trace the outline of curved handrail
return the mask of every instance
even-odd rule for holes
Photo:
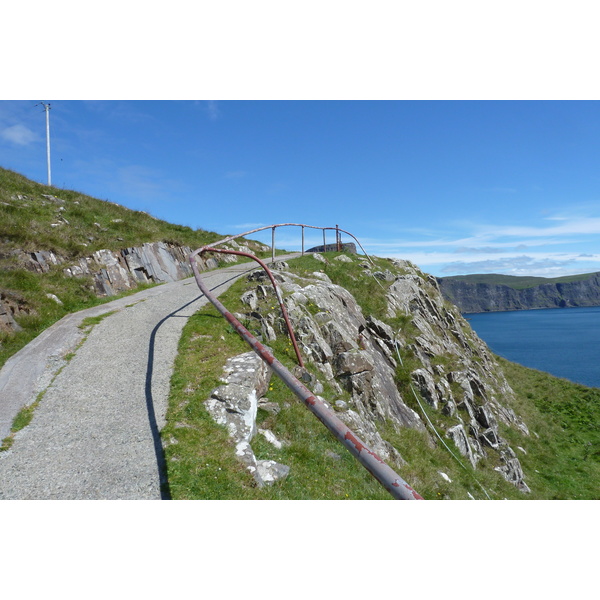
[[[293,223],[282,223],[262,227],[251,230],[225,238],[210,245],[213,246],[220,245],[234,240],[240,237],[244,237],[251,234],[270,229],[274,230],[279,227],[295,226],[296,227],[319,229],[324,231],[329,230],[335,230],[346,234],[353,238],[359,246],[369,261],[374,264],[372,260],[358,239],[353,234],[338,227],[321,227],[303,224]],[[206,246],[197,250],[193,254],[195,255],[205,250]],[[274,250],[274,243],[273,245],[273,252]]]

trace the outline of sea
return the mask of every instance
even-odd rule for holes
[[[576,307],[572,308],[542,309],[468,314],[462,314],[469,322],[472,328],[493,352],[513,362],[592,387],[600,387],[600,307]]]

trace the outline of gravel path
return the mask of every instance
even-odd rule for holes
[[[47,330],[8,361],[0,373],[0,440],[6,436],[18,409],[34,401],[40,391],[46,390],[30,424],[15,435],[13,446],[0,454],[0,499],[152,499],[169,498],[163,477],[164,458],[159,433],[165,422],[171,373],[182,329],[189,317],[207,302],[192,278],[156,287],[125,298],[67,316]],[[235,280],[256,267],[254,262],[207,273],[202,276],[217,294],[226,290]],[[87,338],[79,326],[85,317],[100,315],[117,310],[94,326]],[[65,354],[75,352],[71,360],[65,360]]]

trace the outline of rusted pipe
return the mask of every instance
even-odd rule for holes
[[[277,299],[279,303],[288,331],[291,340],[300,366],[304,367],[303,360],[296,341],[292,326],[287,313],[280,291],[272,274],[265,263],[252,254],[239,251],[213,248],[214,247],[205,247],[201,252],[214,252],[226,254],[230,254],[247,257],[259,263],[269,277],[273,285]]]
[[[410,500],[422,500],[423,498],[358,437],[309,390],[280,362],[238,321],[210,291],[202,280],[195,259],[197,255],[209,249],[204,247],[190,254],[189,258],[197,284],[204,295],[226,319],[238,333],[252,348],[261,359],[266,362],[292,392],[303,401],[306,406],[395,499]],[[219,251],[213,247],[211,251]]]

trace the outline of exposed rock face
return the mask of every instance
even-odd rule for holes
[[[213,390],[210,397],[205,403],[206,408],[216,422],[226,426],[230,436],[236,442],[236,455],[245,464],[259,486],[272,483],[287,476],[290,468],[271,460],[257,460],[251,447],[250,443],[257,431],[256,416],[260,398],[265,394],[272,372],[254,352],[248,352],[227,360],[221,381],[225,384]],[[282,445],[269,430],[260,430],[267,440],[278,448]]]
[[[438,282],[443,295],[457,306],[463,313],[472,313],[497,311],[586,306],[600,306],[600,273],[595,273],[589,279],[580,281],[560,283],[548,283],[524,289],[515,289],[506,285],[495,285],[484,283],[475,283],[449,278],[438,278]]]
[[[15,320],[16,317],[33,313],[21,296],[15,293],[4,290],[0,290],[0,332],[6,332],[11,333],[22,329]]]
[[[65,276],[81,276],[92,275],[97,295],[110,296],[134,287],[141,283],[159,283],[175,281],[192,275],[192,270],[187,257],[192,252],[190,248],[162,242],[146,243],[142,247],[127,248],[117,252],[106,250],[97,251],[90,257],[80,259],[78,264],[64,269]],[[219,266],[219,262],[237,262],[237,257],[230,255],[222,255],[218,262],[215,258],[197,259],[200,271]]]
[[[140,283],[161,283],[174,281],[193,275],[188,257],[192,250],[188,247],[163,242],[145,243],[140,247],[125,248],[119,251],[112,251],[104,249],[95,252],[90,256],[82,258],[76,264],[63,268],[64,274],[70,277],[92,276],[96,293],[101,296],[110,296],[134,287]],[[27,269],[41,273],[49,271],[51,266],[65,264],[65,260],[50,251],[40,251],[29,254],[21,253],[21,261]],[[220,255],[218,259],[211,257],[196,260],[200,271],[219,267],[220,263],[237,263],[238,257],[231,255]],[[236,249],[241,246],[236,244]]]
[[[331,283],[325,274],[316,272],[308,279],[283,271],[274,272],[285,296],[284,300],[303,356],[321,372],[323,382],[328,382],[343,398],[329,399],[338,411],[338,416],[384,459],[403,464],[402,456],[379,433],[381,422],[386,422],[399,430],[404,427],[427,430],[419,413],[412,409],[414,391],[429,406],[444,415],[444,428],[437,432],[475,467],[484,456],[490,456],[503,476],[523,491],[529,491],[518,459],[498,430],[499,421],[528,434],[527,427],[509,406],[513,393],[500,368],[486,346],[472,331],[457,309],[445,302],[435,278],[422,273],[409,262],[394,261],[389,273],[394,281],[387,286],[388,318],[402,317],[411,325],[397,333],[387,324],[371,316],[365,317],[352,295],[345,289]],[[286,332],[279,312],[258,307],[260,295],[266,293],[263,285],[263,292],[245,296],[247,303],[252,296],[254,308],[245,317],[269,325],[278,336]],[[250,279],[261,286],[264,281],[261,273],[254,273]],[[405,373],[404,385],[398,385],[398,373]],[[372,277],[366,266],[362,276]],[[439,443],[432,434],[431,444]]]
[[[91,277],[95,294],[99,296],[112,296],[124,291],[135,288],[139,283],[162,283],[175,281],[193,275],[188,256],[192,251],[189,247],[163,242],[145,243],[140,247],[125,248],[119,251],[100,250],[87,257],[79,259],[77,263],[63,268],[64,274],[69,277]],[[24,314],[29,314],[33,311],[18,294],[4,289],[0,298],[0,330],[12,333],[21,329],[14,318]],[[68,261],[50,251],[39,251],[27,253],[17,249],[10,252],[18,257],[19,264],[31,271],[46,273],[54,266],[68,265]],[[221,254],[216,257],[195,258],[200,271],[217,268],[221,263],[235,263],[239,259],[234,255]],[[224,248],[228,247],[249,252],[253,251],[246,245],[231,241]],[[252,242],[254,248],[269,249],[258,242]],[[52,298],[60,304],[60,299]]]

